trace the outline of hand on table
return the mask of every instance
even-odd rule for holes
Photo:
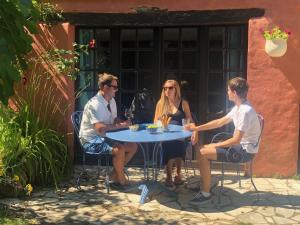
[[[191,123],[184,125],[184,129],[190,131],[196,131],[196,127],[195,124]]]

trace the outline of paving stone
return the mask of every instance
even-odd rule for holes
[[[275,224],[294,224],[296,221],[286,218],[282,217],[274,216],[273,218],[275,222]]]
[[[270,217],[275,216],[275,209],[272,207],[258,207],[258,209],[256,209],[256,213],[257,212],[263,215],[264,216]]]
[[[265,219],[266,219],[268,223],[274,223],[274,219],[273,221],[272,217],[265,217]]]
[[[233,210],[227,211],[229,210],[224,209],[221,211],[224,211],[228,214],[235,217],[244,213],[248,213],[253,211],[253,209],[251,208],[243,207],[241,208],[237,208]]]
[[[291,218],[292,219],[296,221],[300,222],[300,215],[298,215]]]
[[[267,223],[267,222],[264,217],[260,214],[258,213],[252,212],[250,213],[243,214],[241,215],[236,217],[238,221],[246,223],[251,223],[256,224]]]
[[[50,188],[42,189],[36,189],[31,198],[17,199],[0,199],[0,204],[4,204],[10,206],[20,215],[36,219],[37,223],[66,224],[171,224],[206,224],[221,225],[245,223],[260,224],[300,224],[300,181],[268,178],[254,178],[255,183],[259,189],[260,200],[256,201],[256,193],[255,193],[249,179],[242,180],[242,188],[238,188],[238,183],[232,183],[231,176],[226,176],[225,194],[222,198],[221,204],[218,203],[217,193],[219,189],[214,189],[215,194],[210,202],[199,206],[193,206],[188,203],[197,192],[189,189],[183,185],[176,188],[177,197],[170,197],[166,194],[156,193],[152,196],[152,200],[143,205],[139,205],[140,193],[124,193],[113,190],[111,194],[107,194],[102,182],[95,176],[90,176],[90,181],[84,181],[83,191],[79,191],[70,184],[65,184],[58,192]],[[142,176],[142,170],[138,170],[131,168],[128,170],[136,175],[130,179],[139,182]],[[195,181],[199,186],[199,175],[190,179],[189,181]],[[164,180],[165,173],[160,173],[159,179]],[[93,167],[89,167],[89,172],[93,173]],[[212,177],[219,179],[215,175]]]
[[[234,218],[235,217],[226,214],[222,212],[217,212],[215,213],[204,213],[202,214],[208,218],[208,219],[213,220],[233,220]]]
[[[292,217],[295,211],[294,209],[284,208],[276,208],[276,214],[280,215],[278,216],[284,216],[282,217],[288,218]]]

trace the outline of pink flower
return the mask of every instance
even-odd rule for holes
[[[94,48],[96,43],[95,39],[92,39],[89,43],[89,48]]]

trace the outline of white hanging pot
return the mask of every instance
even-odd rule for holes
[[[276,39],[272,40],[266,40],[265,47],[265,49],[266,53],[272,57],[278,57],[282,56],[286,53],[287,49],[287,40],[279,39]]]

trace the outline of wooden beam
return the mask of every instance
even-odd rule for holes
[[[136,9],[136,13],[63,13],[65,20],[75,25],[90,26],[147,26],[171,26],[186,25],[190,26],[199,25],[226,24],[245,23],[251,18],[258,17],[262,17],[265,13],[264,9],[255,8],[247,9],[214,10],[204,11],[175,11],[159,10],[151,8],[147,9]]]

